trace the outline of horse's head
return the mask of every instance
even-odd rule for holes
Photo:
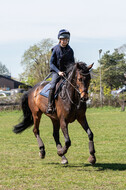
[[[90,69],[92,68],[93,64],[91,64],[91,65],[87,67],[85,63],[79,62],[78,64],[77,62],[76,68],[77,66],[76,73],[77,79],[76,84],[78,89],[80,93],[81,102],[82,101],[87,101],[88,99],[88,90],[90,82],[91,77],[90,74]]]

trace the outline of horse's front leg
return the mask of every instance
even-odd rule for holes
[[[90,158],[89,156],[88,160],[92,165],[95,164],[96,160],[95,153],[94,143],[93,138],[93,134],[89,126],[85,115],[83,118],[81,117],[77,119],[78,121],[81,125],[88,135],[89,141],[89,148]]]
[[[60,118],[60,126],[64,136],[65,140],[65,146],[63,147],[57,147],[58,151],[59,152],[57,152],[59,156],[62,156],[67,153],[68,149],[71,145],[71,143],[68,132],[68,124],[64,121],[66,120],[62,118],[61,120]]]

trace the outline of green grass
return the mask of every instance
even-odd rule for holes
[[[87,110],[87,116],[88,122],[94,134],[94,140],[95,144],[97,161],[96,165],[92,167],[87,160],[89,156],[88,143],[88,139],[87,135],[79,124],[75,122],[69,125],[69,132],[72,144],[66,156],[69,162],[67,166],[60,165],[61,158],[57,155],[57,151],[55,145],[52,134],[52,124],[48,117],[43,115],[40,126],[40,132],[46,148],[46,156],[44,160],[39,159],[38,151],[39,152],[36,139],[33,134],[32,129],[33,127],[28,129],[18,136],[12,132],[12,126],[17,124],[22,114],[20,111],[6,112],[0,112],[0,190],[65,190],[80,190],[84,189],[91,190],[95,190],[99,189],[106,190],[126,190],[126,112],[121,112],[120,109],[110,108],[91,108]],[[61,141],[64,145],[64,139],[61,132]]]

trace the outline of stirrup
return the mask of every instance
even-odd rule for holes
[[[52,105],[48,105],[47,112],[48,113],[52,114],[53,112],[53,106]]]

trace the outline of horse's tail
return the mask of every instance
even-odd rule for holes
[[[29,127],[33,125],[33,120],[32,113],[28,105],[28,92],[26,92],[22,97],[21,101],[21,105],[23,112],[23,118],[22,122],[17,125],[14,126],[13,132],[17,134],[18,133],[20,133]]]

